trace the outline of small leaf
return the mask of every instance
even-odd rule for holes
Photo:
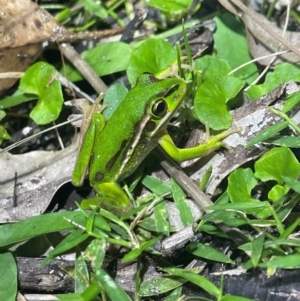
[[[292,255],[286,255],[279,257],[275,257],[268,261],[263,263],[260,263],[258,266],[262,268],[275,268],[292,269],[299,268],[300,266],[300,254],[296,254]]]
[[[263,131],[251,140],[246,144],[245,148],[248,148],[260,142],[262,142],[271,137],[280,131],[288,126],[290,124],[286,121],[282,121],[269,127],[265,130]]]
[[[193,1],[194,0],[179,0],[175,1],[171,0],[163,0],[165,1],[157,0],[144,0],[144,1],[147,5],[155,7],[165,13],[169,13],[167,15],[170,17],[175,14],[180,14],[183,12],[181,11],[187,10],[189,9]]]
[[[5,126],[0,125],[0,145],[3,141],[4,140],[10,140],[11,138],[11,137],[8,133],[4,127]]]
[[[239,79],[231,76],[220,76],[220,77],[204,82],[199,88],[196,94],[194,102],[195,108],[195,112],[199,120],[204,124],[206,124],[211,128],[215,130],[221,130],[229,128],[232,122],[232,118],[227,109],[226,102],[236,96],[243,86],[243,82]]]
[[[179,288],[174,289],[172,293],[163,300],[165,301],[177,301],[181,295],[182,293],[182,287],[177,287]]]
[[[226,76],[231,70],[227,62],[224,60],[213,57],[209,55],[205,55],[205,56],[195,60],[195,69],[200,71],[204,80],[210,80],[217,77],[222,76]]]
[[[164,200],[163,200],[159,202],[154,206],[154,215],[156,227],[158,234],[164,234],[167,236],[171,235],[170,234],[170,227],[168,219],[168,213],[166,208],[166,204]]]
[[[141,252],[143,252],[149,248],[154,244],[161,239],[159,236],[148,241],[143,241],[145,242],[141,243],[140,247],[131,251],[124,256],[122,260],[122,263],[126,263],[131,261],[135,259],[143,253]]]
[[[13,256],[10,252],[5,252],[7,253],[0,253],[0,269],[3,273],[1,278],[0,281],[0,300],[11,301],[15,301],[17,296],[18,288],[18,275],[17,266],[15,260]]]
[[[192,271],[186,270],[187,269],[171,268],[162,269],[164,270],[164,271],[177,276],[182,277],[187,280],[191,282],[197,286],[201,288],[210,294],[216,297],[219,297],[221,293],[219,289],[211,282],[204,277]]]
[[[277,64],[273,72],[269,72],[266,77],[265,83],[260,85],[256,85],[250,86],[250,87],[247,92],[247,96],[251,99],[253,100],[258,98],[265,94],[269,93],[271,91],[277,87],[281,84],[291,81],[296,82],[300,81],[300,67],[295,64],[294,64],[287,63]]]
[[[135,84],[138,77],[145,72],[151,73],[155,75],[171,65],[176,61],[177,55],[176,51],[169,43],[162,39],[148,39],[135,49],[130,59],[129,66],[127,70],[127,75],[129,80],[131,84]]]
[[[144,178],[143,176],[142,184],[157,195],[162,195],[171,192],[171,188],[169,185],[162,181],[154,177],[149,176],[145,176]]]
[[[234,262],[227,256],[213,248],[204,244],[194,242],[190,242],[190,243],[185,249],[189,252],[198,257],[219,262],[234,264]]]
[[[25,93],[35,94],[38,98],[38,102],[31,112],[30,117],[38,124],[47,124],[57,119],[61,111],[63,100],[62,92],[60,83],[56,77],[56,71],[54,67],[50,65],[43,62],[38,62],[28,68],[24,75],[21,79],[19,88]]]
[[[279,185],[277,184],[272,187],[268,194],[268,198],[271,200],[276,201],[280,199],[282,197],[288,192],[289,188],[284,186]]]
[[[255,162],[255,177],[263,181],[275,180],[278,184],[282,185],[284,176],[290,177],[296,179],[300,174],[300,165],[298,161],[290,149],[285,147],[275,147],[263,155],[260,159]]]
[[[279,136],[281,137],[276,137],[268,139],[266,142],[278,146],[282,146],[290,148],[300,148],[300,137],[290,136]]]
[[[75,293],[81,293],[85,291],[88,288],[89,284],[89,272],[86,264],[84,260],[82,255],[80,255],[76,258],[75,263]]]
[[[124,99],[128,92],[128,91],[125,86],[119,83],[116,84],[111,86],[107,91],[104,98],[104,104],[108,105],[103,112],[103,114],[107,120],[109,119],[115,110]]]
[[[132,54],[132,50],[131,46],[125,43],[121,42],[107,42],[99,45],[89,50],[82,52],[81,56],[93,69],[96,73],[100,76],[111,74],[117,72],[126,70],[128,66],[130,58]],[[72,65],[68,64],[65,69],[66,75],[70,81],[77,81],[83,79],[81,74]]]
[[[221,222],[229,226],[234,227],[238,227],[249,223],[249,221],[245,216],[240,213],[235,211],[230,211],[219,210],[209,213],[202,217],[202,220],[217,222]]]
[[[251,259],[254,267],[258,267],[257,266],[261,258],[262,253],[263,249],[263,246],[265,238],[265,232],[261,232],[256,238],[255,237],[251,243]]]
[[[176,182],[175,180],[171,179],[172,190],[174,201],[178,210],[180,214],[181,219],[184,225],[187,226],[191,225],[194,221],[192,213],[188,203],[184,192],[181,188]]]
[[[88,0],[84,0],[82,4],[84,5],[85,9],[89,11],[91,14],[95,14],[97,16],[101,19],[106,19],[109,15],[109,14],[106,8],[102,5],[101,1]]]
[[[170,291],[174,289],[182,286],[187,280],[184,279],[179,277],[169,276],[164,276],[162,277],[158,277],[142,282],[140,288],[140,296],[146,297],[149,296],[156,296]]]
[[[90,261],[91,263],[91,265],[95,272],[99,267],[101,267],[105,257],[106,251],[106,241],[103,239],[93,239],[86,249],[84,253],[84,259]]]
[[[296,192],[299,194],[300,194],[300,182],[292,178],[284,176],[283,179],[285,182],[286,183]]]
[[[4,109],[12,107],[28,101],[37,99],[36,98],[36,96],[32,95],[24,95],[24,93],[18,88],[12,95],[4,96],[0,97],[0,109]]]
[[[98,269],[95,273],[98,280],[100,282],[109,298],[114,301],[132,301],[129,297],[119,285],[115,283],[113,279],[103,270],[102,269]]]
[[[214,36],[214,42],[218,57],[227,61],[231,69],[235,69],[243,64],[248,62],[252,59],[250,55],[247,40],[245,35],[245,31],[241,21],[236,17],[230,14],[226,13],[226,14],[214,18],[217,25],[217,29],[213,36]],[[235,76],[240,78],[248,83],[252,83],[256,79],[258,75],[257,68],[255,63],[252,63],[245,66],[234,73]]]
[[[286,113],[292,110],[295,106],[299,104],[300,100],[300,93],[298,92],[295,93],[291,95],[285,100],[282,110],[283,113]]]
[[[48,255],[43,261],[40,266],[44,266],[51,262],[54,258],[55,257],[77,246],[84,241],[89,237],[89,233],[83,233],[83,229],[76,229],[63,239],[54,249],[50,251]]]
[[[230,197],[232,202],[250,202],[254,200],[251,195],[251,192],[253,188],[257,185],[257,181],[254,176],[253,171],[249,168],[244,169],[240,168],[231,173],[228,179],[228,186],[227,191]]]

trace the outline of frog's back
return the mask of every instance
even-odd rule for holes
[[[150,118],[153,118],[149,112],[149,108],[155,99],[163,97],[164,93],[177,81],[173,79],[166,79],[161,81],[150,75],[144,75],[139,78],[135,87],[129,91],[125,98],[115,111],[100,134],[95,140],[95,149],[99,151],[93,154],[93,162],[90,167],[90,182],[118,182],[130,175],[157,144],[159,137],[153,137],[149,138],[146,134],[145,128]]]

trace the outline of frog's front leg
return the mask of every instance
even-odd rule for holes
[[[105,120],[103,115],[99,113],[93,113],[92,119],[83,139],[74,169],[72,175],[72,184],[76,186],[80,186],[82,185],[87,172],[88,167],[89,167],[92,155],[94,148],[95,140],[97,136],[103,129],[105,125]]]
[[[177,148],[171,138],[168,134],[163,135],[159,140],[159,144],[170,157],[176,161],[180,163],[189,160],[205,156],[218,149],[221,147],[226,147],[224,148],[230,149],[225,142],[222,141],[223,139],[232,134],[241,131],[241,127],[240,128],[227,130],[219,134],[214,136],[203,143],[197,146],[189,148],[183,149]],[[208,132],[207,130],[207,135],[209,135]]]

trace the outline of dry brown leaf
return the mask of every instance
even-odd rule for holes
[[[1,44],[0,55],[1,59],[0,70],[1,73],[8,72],[20,72],[25,71],[30,64],[35,61],[43,50],[47,43],[42,44],[54,38],[52,37],[60,36],[64,33],[65,29],[57,23],[49,13],[39,8],[39,7],[36,3],[29,0],[9,0],[11,1],[0,0],[1,13],[0,16],[0,36]],[[6,78],[8,79],[0,79],[0,94],[14,84],[17,79]]]
[[[11,1],[0,0],[0,5],[1,9],[0,16],[0,38],[1,42],[0,49],[0,73],[13,72],[22,72],[26,70],[28,66],[34,62],[42,52],[45,47],[52,42],[67,42],[82,39],[99,39],[103,37],[114,35],[124,30],[121,27],[111,30],[75,34],[70,32],[62,26],[46,11],[40,8],[36,3],[29,0],[9,0]],[[5,78],[0,80],[0,96],[7,89],[13,85],[18,80],[15,78]]]
[[[1,205],[0,222],[13,222],[22,220],[32,216],[42,214],[48,206],[54,194],[61,185],[70,180],[71,175],[74,167],[79,142],[78,138],[71,146],[63,150],[54,152],[40,151],[35,151],[20,155],[13,155],[9,153],[0,154],[0,201]],[[15,172],[17,172],[17,206],[13,207],[13,200],[15,181]]]

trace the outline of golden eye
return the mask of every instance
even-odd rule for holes
[[[165,100],[163,99],[158,99],[154,104],[152,107],[152,111],[151,113],[156,117],[160,117],[158,118],[164,117],[167,112],[167,104]]]

